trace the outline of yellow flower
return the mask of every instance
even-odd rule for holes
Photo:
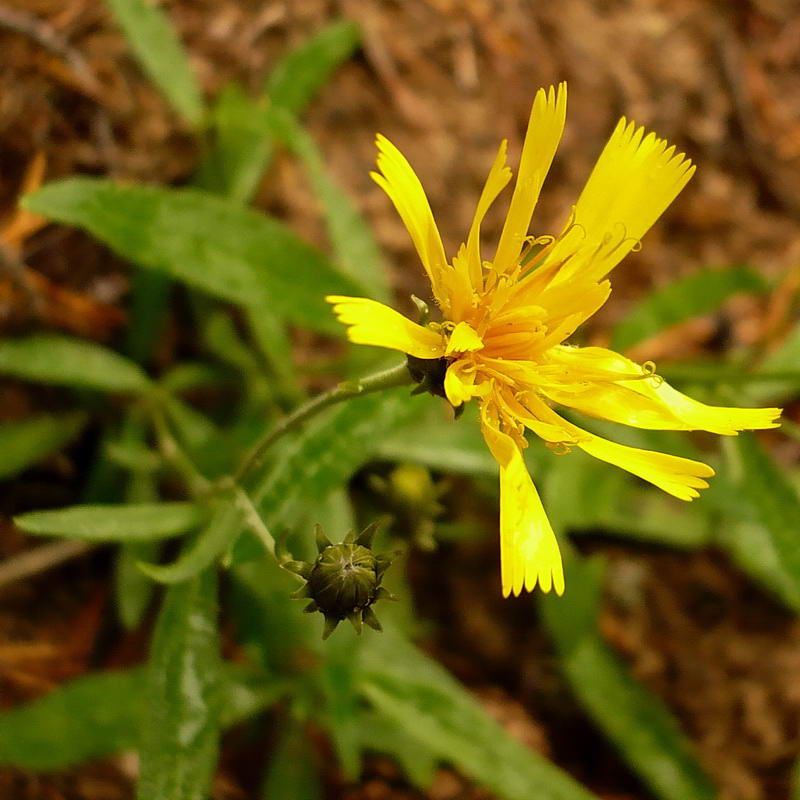
[[[692,177],[694,165],[665,141],[622,118],[602,152],[563,230],[556,236],[530,236],[528,232],[534,208],[563,131],[566,108],[566,84],[536,92],[508,213],[493,260],[481,256],[480,226],[489,207],[511,179],[503,140],[485,183],[467,239],[449,263],[422,185],[403,155],[383,135],[377,137],[379,171],[371,175],[390,197],[412,238],[444,321],[421,326],[382,304],[369,299],[337,296],[327,297],[352,342],[387,347],[446,367],[443,390],[454,408],[474,398],[479,402],[482,433],[500,468],[501,579],[504,596],[535,588],[564,592],[564,577],[558,544],[522,457],[527,428],[560,453],[576,446],[595,457],[621,467],[680,499],[691,501],[714,473],[709,466],[690,459],[624,446],[589,433],[563,418],[551,408],[554,403],[597,417],[641,428],[668,430],[703,430],[731,436],[742,430],[775,427],[781,410],[711,407],[685,396],[653,374],[653,364],[640,365],[606,348],[568,346],[563,342],[607,301],[610,292],[609,273],[631,250]]]

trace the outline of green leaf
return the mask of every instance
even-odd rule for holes
[[[722,548],[736,565],[767,592],[785,604],[788,608],[800,614],[800,589],[796,576],[789,569],[769,530],[759,521],[738,519],[732,514],[718,524],[714,544]]]
[[[344,777],[348,781],[356,781],[361,771],[359,732],[360,700],[358,696],[357,654],[363,641],[348,626],[325,642],[325,659],[320,671],[320,681],[325,703],[325,721],[329,729]]]
[[[562,669],[580,703],[618,749],[621,755],[661,800],[712,800],[718,794],[695,760],[690,744],[665,705],[644,687],[636,682],[603,640],[596,625],[602,584],[602,562],[593,560],[581,561],[575,557],[567,563],[567,589],[563,597],[541,595],[540,602],[544,621],[556,644]]]
[[[393,721],[440,760],[452,763],[463,773],[505,800],[588,800],[594,796],[558,768],[522,745],[491,718],[471,695],[439,665],[393,631],[387,629],[382,636],[370,636],[361,651],[362,683],[364,694],[382,716]]]
[[[145,690],[146,669],[138,667],[132,670],[101,672],[79,678],[55,689],[41,698],[0,715],[0,764],[39,771],[61,769],[92,759],[135,748],[144,711],[142,697]],[[226,664],[221,685],[223,716],[223,723],[227,726],[253,715],[275,702],[285,691],[285,686],[276,682],[263,684],[238,666]]]
[[[171,395],[164,398],[164,406],[170,421],[174,426],[180,440],[189,450],[193,451],[206,445],[220,434],[216,424],[201,412],[184,402],[179,398]]]
[[[139,800],[206,800],[215,768],[219,744],[221,666],[217,625],[217,583],[215,570],[209,569],[199,575],[168,590],[154,633],[147,673],[145,698],[146,708],[143,721],[140,749],[140,772],[136,793]]]
[[[146,542],[126,542],[117,551],[114,566],[114,590],[116,605],[120,620],[126,629],[131,630],[140,623],[155,592],[156,584],[142,573],[137,566],[139,561],[158,561],[163,542],[155,540]],[[155,503],[159,501],[159,489],[157,477],[148,465],[134,467],[131,471],[124,497],[130,503]],[[144,447],[146,433],[145,427],[129,417],[121,438],[123,446]],[[145,451],[151,455],[156,455],[149,451]]]
[[[358,29],[351,22],[333,24],[289,54],[279,63],[267,84],[267,95],[252,100],[238,84],[230,84],[221,90],[212,112],[212,138],[196,178],[197,185],[227,196],[243,204],[251,199],[271,159],[273,151],[272,110],[283,107],[293,114],[300,115],[336,67],[351,54],[359,39]]]
[[[245,205],[252,197],[271,158],[273,146],[270,118],[271,112],[265,97],[262,101],[252,100],[238,84],[232,83],[224,87],[219,94],[211,113],[211,128],[212,138],[194,181],[197,186],[228,197]]]
[[[800,325],[797,325],[777,348],[767,355],[759,365],[756,374],[781,375],[782,377],[773,381],[768,380],[758,384],[746,387],[745,394],[748,403],[759,404],[766,402],[784,402],[800,394]]]
[[[577,533],[601,530],[608,534],[663,545],[686,548],[696,548],[708,544],[711,538],[710,524],[706,514],[693,513],[693,508],[660,492],[640,491],[625,472],[580,452],[573,452],[562,457],[552,458],[542,485],[548,515],[556,530]]]
[[[204,113],[202,95],[193,73],[187,56],[169,20],[161,8],[146,0],[106,0],[141,65],[178,113],[194,126],[200,126]]]
[[[763,526],[762,536],[750,526],[748,539],[742,542],[726,541],[736,560],[768,585],[772,587],[795,609],[800,611],[800,496],[783,471],[752,433],[742,433],[730,442],[729,449],[734,482],[740,497],[744,498],[755,520]],[[747,529],[738,529],[747,535]]]
[[[429,407],[405,424],[388,429],[376,444],[376,455],[389,460],[418,463],[433,469],[460,474],[497,476],[498,467],[481,436],[477,418],[477,408],[468,407],[460,419],[454,421],[452,414],[443,403],[432,403]]]
[[[341,336],[341,329],[323,298],[328,293],[349,295],[363,293],[362,288],[339,273],[322,254],[298,238],[282,223],[232,202],[198,190],[180,190],[149,186],[119,185],[105,179],[73,178],[52,183],[24,199],[25,208],[56,221],[82,227],[121,255],[139,266],[164,272],[190,286],[256,311],[267,306],[286,319],[319,332]]]
[[[149,380],[143,371],[133,362],[115,352],[94,343],[55,334],[37,334],[29,336],[0,341],[0,373],[33,382],[113,392],[143,392],[150,386]]]
[[[301,433],[272,456],[272,464],[252,495],[271,527],[276,530],[291,523],[299,513],[307,511],[309,502],[326,497],[332,490],[346,482],[354,472],[374,456],[375,431],[390,430],[402,424],[425,404],[424,398],[411,398],[407,387],[356,398],[334,408],[310,422]]]
[[[353,53],[360,41],[360,30],[354,22],[340,21],[326,27],[295,50],[288,54],[276,64],[265,84],[265,91],[272,105],[284,108],[298,115],[326,82],[336,68]]]
[[[15,517],[14,523],[28,534],[59,536],[87,541],[105,541],[116,542],[153,540],[178,535],[202,525],[207,515],[205,511],[192,503],[180,502],[104,505],[77,505],[55,510],[29,512]]]
[[[116,555],[114,565],[114,583],[116,607],[122,625],[128,630],[136,628],[142,620],[152,598],[157,585],[140,570],[138,563],[157,560],[161,552],[161,544],[158,540],[148,542],[130,542],[120,547]]]
[[[273,753],[261,793],[262,800],[317,800],[322,797],[322,787],[314,760],[312,747],[302,725],[293,720],[281,726],[280,739]]]
[[[81,412],[60,416],[41,416],[14,422],[0,423],[0,479],[9,478],[36,464],[50,454],[58,451],[76,437],[85,424],[86,418]]]
[[[383,302],[390,302],[389,276],[377,243],[366,221],[350,199],[330,178],[318,147],[312,138],[291,115],[278,108],[272,112],[272,123],[292,152],[300,158],[309,176],[311,183],[324,211],[329,235],[337,262],[344,273],[368,289],[370,296]]]
[[[285,326],[273,313],[251,307],[246,310],[247,322],[254,341],[275,377],[275,382],[278,393],[295,401],[302,396],[299,390],[293,362],[292,345]]]
[[[750,267],[743,265],[737,265],[724,269],[705,269],[655,290],[631,310],[615,327],[612,337],[612,346],[614,350],[624,351],[669,327],[689,319],[715,310],[732,295],[741,292],[762,292],[769,288],[764,278]]]
[[[0,763],[36,770],[56,769],[135,746],[140,711],[143,669],[129,671],[100,673],[80,678],[53,691],[38,700],[0,715]]]
[[[371,752],[383,753],[395,758],[413,785],[422,791],[429,788],[433,782],[436,773],[437,759],[426,746],[415,739],[409,730],[391,718],[374,711],[361,711],[358,723],[358,732],[362,749]]]
[[[206,527],[182,553],[174,563],[167,565],[160,565],[140,563],[139,567],[146,575],[162,583],[173,584],[187,581],[208,567],[232,544],[233,540],[241,531],[243,523],[243,515],[233,498],[221,500]]]
[[[237,641],[255,656],[260,657],[259,663],[268,673],[296,674],[298,654],[312,653],[315,661],[319,658],[322,647],[319,622],[312,615],[303,613],[303,603],[289,596],[301,586],[301,581],[294,575],[279,567],[274,558],[262,558],[245,563],[235,564],[229,573],[232,579],[231,606],[237,633]]]

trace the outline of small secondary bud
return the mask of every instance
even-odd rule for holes
[[[287,561],[282,566],[305,579],[305,584],[291,596],[298,598],[305,598],[311,600],[304,610],[309,613],[320,611],[325,617],[323,639],[327,638],[341,621],[346,618],[350,621],[357,633],[361,632],[363,622],[376,630],[381,630],[381,626],[371,607],[379,599],[392,597],[381,585],[383,575],[392,562],[386,555],[374,553],[370,545],[379,523],[373,523],[357,536],[351,531],[340,544],[332,544],[323,532],[321,526],[316,525],[316,540],[319,554],[315,562]]]

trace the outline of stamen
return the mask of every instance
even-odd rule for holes
[[[565,442],[562,441],[558,442],[545,442],[546,446],[556,455],[566,455],[572,452],[572,448]]]

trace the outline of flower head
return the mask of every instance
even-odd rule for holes
[[[493,260],[484,260],[479,231],[486,212],[511,179],[503,140],[486,181],[466,240],[449,262],[423,188],[407,160],[384,136],[377,137],[379,171],[371,175],[389,196],[409,231],[444,321],[420,326],[383,304],[364,298],[328,296],[351,341],[402,351],[415,359],[445,360],[444,393],[454,408],[474,399],[479,403],[482,434],[500,468],[501,577],[504,596],[539,587],[562,594],[565,584],[558,544],[522,457],[528,429],[558,452],[575,447],[634,474],[682,500],[692,500],[715,472],[698,461],[621,445],[589,433],[559,415],[552,407],[555,403],[597,417],[640,428],[668,430],[703,430],[730,436],[741,430],[776,427],[780,409],[745,409],[707,406],[682,394],[655,375],[652,364],[640,365],[609,349],[566,345],[567,338],[605,303],[610,293],[609,272],[632,250],[638,249],[642,237],[688,182],[696,168],[668,142],[621,118],[600,156],[566,224],[557,236],[528,234],[535,205],[562,134],[566,109],[566,84],[536,92],[508,213]]]

